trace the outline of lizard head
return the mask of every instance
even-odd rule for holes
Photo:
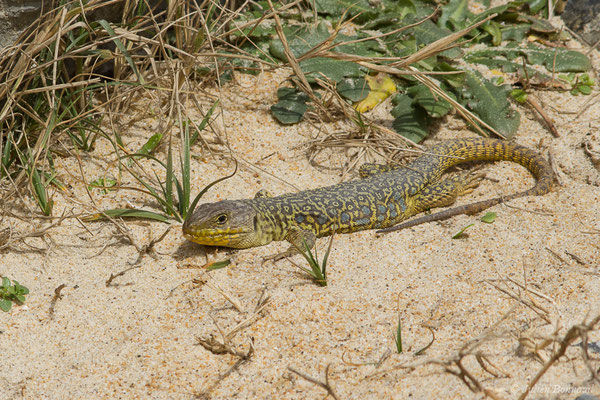
[[[253,207],[245,201],[222,201],[217,203],[208,203],[198,206],[194,212],[186,218],[182,228],[184,237],[193,242],[204,245],[219,246],[234,248],[247,248],[259,245],[259,234],[256,230],[255,226],[256,212]]]

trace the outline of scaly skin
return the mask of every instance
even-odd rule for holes
[[[264,245],[274,241],[286,240],[299,247],[305,242],[312,248],[316,238],[337,233],[349,233],[369,229],[379,229],[391,227],[429,208],[451,205],[457,196],[470,191],[477,185],[476,177],[467,178],[454,176],[442,179],[443,172],[454,165],[472,161],[493,161],[502,160],[515,162],[527,168],[537,179],[536,185],[528,190],[500,198],[494,198],[455,208],[407,222],[400,227],[405,227],[432,220],[444,219],[456,214],[473,214],[505,201],[524,196],[545,194],[550,190],[553,182],[552,170],[546,160],[534,151],[519,145],[501,140],[481,138],[470,138],[443,142],[430,148],[427,154],[417,158],[405,167],[393,167],[366,165],[361,171],[365,178],[336,185],[273,197],[267,197],[260,192],[255,199],[239,200],[229,200],[201,205],[184,221],[183,232],[186,238],[199,244],[238,248],[246,248]]]

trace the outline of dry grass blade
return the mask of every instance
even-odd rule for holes
[[[567,332],[559,344],[559,348],[554,352],[552,356],[529,383],[524,392],[519,396],[518,400],[525,400],[531,391],[544,374],[548,371],[549,368],[559,360],[576,339],[584,337],[590,331],[597,329],[596,325],[600,322],[600,313],[588,323],[584,322],[580,324],[572,326]]]
[[[456,41],[467,34],[471,31],[497,16],[497,14],[492,14],[484,19],[464,29],[437,40],[416,52],[402,61],[392,64],[394,67],[405,67],[421,60],[423,60],[457,45],[453,45]]]
[[[331,385],[329,381],[329,371],[331,364],[328,364],[325,371],[325,382],[320,381],[317,379],[298,371],[292,367],[288,365],[288,370],[295,374],[312,383],[316,385],[321,387],[327,391],[328,395],[332,396],[332,398],[336,400],[340,400],[340,397],[336,393]]]

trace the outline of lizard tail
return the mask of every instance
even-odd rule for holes
[[[553,183],[553,171],[546,159],[538,153],[526,147],[499,139],[483,138],[471,138],[469,139],[460,139],[443,143],[431,149],[428,156],[422,157],[412,164],[410,168],[429,168],[434,165],[440,173],[453,166],[469,161],[509,161],[517,163],[525,167],[536,179],[536,184],[528,190],[447,209],[443,211],[409,220],[400,224],[376,231],[379,233],[384,233],[403,229],[429,222],[444,220],[454,216],[463,214],[472,215],[496,205],[519,197],[542,195],[549,192]],[[414,165],[422,162],[425,166]]]

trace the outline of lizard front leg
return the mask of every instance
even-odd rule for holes
[[[312,249],[316,242],[316,236],[314,232],[308,230],[304,230],[294,227],[289,229],[284,239],[291,243],[291,246],[286,251],[268,256],[263,258],[263,263],[271,260],[275,261],[295,255],[306,250],[307,245],[308,249]]]

